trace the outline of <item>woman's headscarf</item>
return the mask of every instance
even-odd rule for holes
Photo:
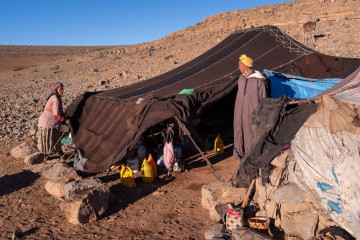
[[[51,88],[51,94],[47,97],[46,102],[48,101],[51,96],[56,95],[60,100],[61,102],[61,97],[58,93],[57,89],[64,86],[63,85],[61,82],[57,82],[53,84]]]
[[[52,92],[53,93],[55,94],[58,95],[57,89],[64,86],[63,85],[61,82],[56,82],[56,84],[55,82],[51,88]]]
[[[239,61],[240,59],[245,65],[249,67],[253,67],[253,59],[249,57],[245,54],[243,54],[239,57]]]

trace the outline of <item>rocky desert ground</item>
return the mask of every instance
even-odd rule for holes
[[[64,107],[68,106],[76,96],[86,91],[99,91],[118,87],[144,80],[168,71],[183,64],[208,50],[236,30],[265,25],[275,25],[296,40],[324,54],[346,57],[360,57],[360,0],[354,0],[300,0],[280,4],[257,7],[245,10],[235,10],[208,17],[200,23],[151,42],[125,46],[96,46],[92,47],[64,46],[0,46],[0,142],[1,146],[0,155],[0,235],[2,239],[10,239],[15,228],[20,230],[24,239],[202,239],[206,229],[211,223],[207,212],[201,208],[200,202],[202,185],[215,181],[205,164],[199,161],[194,161],[192,170],[176,175],[173,180],[156,182],[150,188],[142,185],[134,190],[122,189],[116,176],[104,176],[112,190],[118,197],[105,216],[96,222],[83,225],[73,225],[67,222],[63,214],[58,207],[59,201],[47,193],[44,188],[45,181],[43,176],[22,170],[26,167],[22,160],[11,157],[10,150],[21,143],[35,144],[36,138],[37,122],[52,84],[58,80],[65,84]],[[213,158],[215,168],[226,179],[230,178],[234,167],[233,159],[224,157],[222,161]],[[302,27],[303,23],[319,19],[311,36],[315,36],[314,40],[305,41]],[[154,56],[149,56],[149,50],[153,46]]]

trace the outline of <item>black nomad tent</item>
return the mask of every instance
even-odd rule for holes
[[[77,98],[67,109],[67,113],[71,118],[74,131],[73,140],[76,146],[83,154],[83,158],[80,164],[85,172],[94,173],[106,170],[113,164],[122,160],[129,149],[133,148],[142,135],[148,128],[167,120],[176,117],[186,124],[193,119],[199,118],[207,112],[215,111],[212,107],[227,98],[228,103],[234,102],[237,88],[237,79],[241,73],[237,70],[239,56],[244,53],[254,59],[254,69],[261,70],[265,69],[303,77],[320,79],[329,78],[345,78],[356,70],[360,65],[360,59],[345,58],[328,56],[315,51],[301,44],[280,31],[276,26],[264,26],[235,32],[214,47],[198,57],[183,65],[166,73],[144,81],[119,88],[102,92],[87,92]],[[222,104],[223,111],[233,112],[233,105]],[[191,94],[178,94],[185,89],[195,89]],[[281,105],[290,101],[281,97]]]

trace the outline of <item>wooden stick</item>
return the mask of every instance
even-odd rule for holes
[[[216,173],[216,171],[213,167],[210,161],[209,161],[201,150],[195,142],[191,136],[189,131],[186,127],[180,120],[178,117],[175,117],[179,125],[183,131],[185,135],[188,135],[190,139],[199,152],[206,162],[208,166],[219,182],[221,182],[222,181],[220,176]]]
[[[156,145],[157,148],[158,146],[158,144],[153,132],[152,127],[149,127],[149,130],[153,139],[153,140]]]
[[[249,198],[253,188],[255,184],[256,179],[253,179],[250,185],[246,195],[241,206],[241,208],[245,208],[247,204]]]

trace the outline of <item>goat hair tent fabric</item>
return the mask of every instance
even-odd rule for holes
[[[94,173],[104,171],[113,164],[123,159],[129,148],[133,147],[144,132],[150,127],[176,116],[182,121],[186,123],[189,119],[194,118],[208,106],[220,100],[237,88],[237,79],[240,75],[238,68],[238,59],[241,54],[245,53],[254,59],[254,69],[262,71],[264,69],[309,78],[344,78],[353,72],[360,64],[360,59],[333,57],[319,53],[301,44],[280,31],[276,26],[264,26],[234,32],[217,45],[203,54],[183,65],[168,72],[146,80],[126,86],[102,92],[85,93],[77,98],[67,109],[67,113],[71,118],[74,131],[73,140],[77,148],[81,150],[87,160],[83,162],[83,168],[85,172]],[[177,94],[184,89],[195,89],[191,94]]]

